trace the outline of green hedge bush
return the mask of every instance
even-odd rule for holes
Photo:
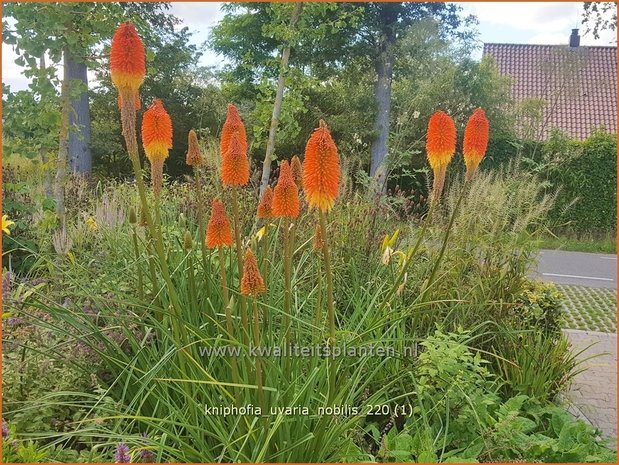
[[[549,215],[555,231],[582,234],[604,235],[616,232],[617,158],[617,149],[616,136],[602,131],[595,132],[586,141],[575,141],[556,130],[546,142],[523,141],[507,136],[491,138],[486,159],[482,162],[481,169],[494,169],[503,165],[516,158],[520,159],[524,168],[539,175],[546,183],[547,192],[557,193],[555,204]]]
[[[545,177],[553,187],[560,189],[551,217],[562,224],[566,224],[569,229],[576,232],[614,232],[616,228],[617,204],[617,147],[616,136],[602,132],[596,132],[586,140],[555,144],[552,140],[547,143],[545,149],[545,157],[554,156],[555,162]]]

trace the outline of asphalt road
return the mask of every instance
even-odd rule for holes
[[[592,287],[617,289],[617,255],[547,250],[543,250],[539,252],[537,271],[534,275],[539,277],[543,280],[561,284],[571,284]]]

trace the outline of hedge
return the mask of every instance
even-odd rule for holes
[[[567,227],[575,232],[614,233],[616,229],[617,205],[617,145],[616,136],[602,132],[597,132],[583,142],[571,141],[566,144],[564,154],[554,152],[554,163],[544,176],[552,186],[559,189],[557,200],[552,213],[552,219],[563,223],[568,222]],[[545,157],[553,156],[552,151],[546,150]]]
[[[615,135],[599,131],[584,141],[569,140],[566,136],[556,131],[546,142],[521,141],[508,136],[491,138],[486,158],[482,164],[482,169],[494,169],[518,157],[522,166],[538,173],[543,181],[547,183],[548,193],[557,193],[556,203],[550,214],[550,218],[555,231],[603,235],[616,232],[617,201],[617,143]]]

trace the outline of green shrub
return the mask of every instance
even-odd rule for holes
[[[494,462],[498,461],[553,462],[614,462],[617,456],[600,438],[599,431],[580,420],[576,420],[560,407],[545,404],[536,398],[525,395],[518,395],[502,400],[497,391],[499,384],[486,368],[489,364],[471,347],[470,333],[464,332],[447,334],[437,331],[425,340],[414,375],[416,398],[413,404],[413,414],[406,416],[406,421],[391,423],[381,431],[373,424],[365,428],[379,447],[375,457],[380,461],[403,462]]]
[[[616,231],[617,201],[617,151],[616,136],[598,130],[585,141],[570,141],[563,135],[556,133],[545,143],[543,149],[532,163],[532,167],[537,170],[548,184],[548,188],[559,193],[554,206],[549,217],[562,229],[579,233],[612,233]]]
[[[528,280],[521,294],[517,299],[511,311],[510,319],[512,320],[514,328],[528,329],[541,331],[543,334],[552,338],[557,337],[565,323],[564,318],[565,311],[562,305],[562,295],[554,284],[538,281]]]

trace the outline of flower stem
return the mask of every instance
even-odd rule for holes
[[[327,304],[329,328],[330,346],[332,351],[336,344],[335,310],[334,308],[333,279],[331,266],[330,255],[325,213],[319,209],[320,225],[323,244],[323,255],[325,266],[325,273],[327,284]],[[329,391],[328,402],[330,403],[334,400],[336,381],[336,367],[335,360],[333,357],[329,369]]]
[[[456,204],[452,212],[439,254],[429,277],[420,295],[420,299],[422,302],[427,292],[434,281],[436,274],[444,256],[452,228],[460,208],[461,203],[468,188],[469,182],[465,180]]]
[[[138,243],[137,231],[135,226],[136,225],[132,226],[133,245],[136,258],[137,275],[138,283],[138,294],[141,302],[144,300],[144,290],[142,268],[140,262],[140,253]]]
[[[262,275],[265,282],[265,286],[267,286],[268,280],[268,237],[269,223],[267,219],[264,224],[265,231],[263,236],[261,240],[262,242],[262,254],[261,261]]]
[[[241,237],[239,222],[239,213],[237,191],[237,186],[232,186],[232,196],[233,214],[234,228],[237,256],[238,275],[239,283],[242,278],[243,256]],[[243,329],[243,338],[246,345],[249,345],[249,330],[246,297],[241,294],[240,299],[241,318]]]
[[[421,231],[411,252],[407,255],[405,263],[395,281],[389,293],[384,300],[379,310],[378,315],[381,315],[385,307],[390,301],[393,296],[396,292],[405,276],[420,246],[427,231],[428,227],[432,220],[432,218],[435,208],[436,202],[432,201],[427,215],[424,221]]]
[[[197,206],[197,214],[198,228],[201,247],[203,267],[204,273],[208,274],[207,255],[207,250],[205,242],[205,233],[204,210],[203,194],[200,182],[200,171],[199,167],[194,167],[194,183]]]
[[[226,322],[226,327],[230,340],[234,340],[234,329],[231,311],[225,265],[225,258],[222,246],[218,247],[220,270],[220,274]],[[231,357],[232,379],[235,384],[239,384],[239,374],[236,356],[233,353]],[[238,403],[240,400],[237,389],[235,387],[235,397]]]
[[[290,219],[285,217],[283,227],[284,225],[284,281],[285,285],[284,292],[284,331],[286,343],[288,345],[292,344],[291,329],[291,321],[290,317],[291,313],[291,281],[290,236]]]
[[[318,259],[317,264],[317,294],[315,316],[315,325],[318,336],[317,336],[316,340],[320,340],[324,327],[323,323],[322,308],[322,276],[320,262]]]
[[[256,356],[255,362],[256,374],[256,381],[258,392],[259,404],[261,407],[263,415],[267,415],[265,398],[263,389],[262,370],[260,357]],[[254,334],[254,343],[257,353],[260,353],[259,349],[260,345],[260,327],[258,306],[256,296],[253,299],[253,312]],[[266,418],[266,416],[262,418]]]

